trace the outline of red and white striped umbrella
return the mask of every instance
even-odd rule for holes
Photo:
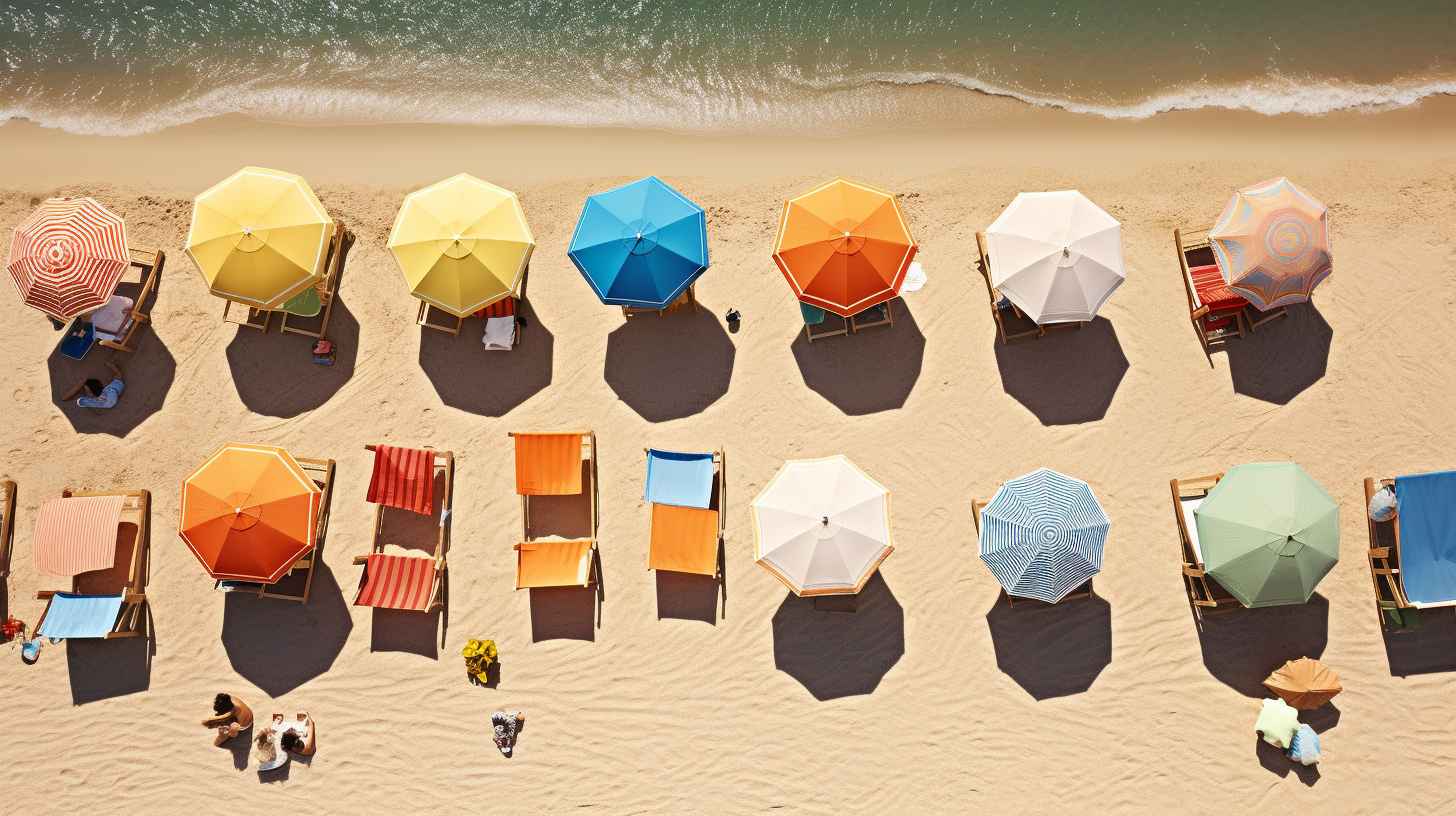
[[[53,198],[42,203],[13,233],[7,267],[25,303],[61,320],[66,320],[107,304],[130,262],[124,220],[90,197],[80,198]]]

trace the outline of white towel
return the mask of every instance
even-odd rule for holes
[[[515,317],[491,317],[486,319],[483,340],[485,350],[501,350],[508,351],[512,349],[515,326]]]

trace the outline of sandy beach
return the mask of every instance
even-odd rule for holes
[[[47,645],[37,665],[22,665],[17,644],[0,645],[0,725],[10,813],[66,813],[99,807],[165,813],[247,810],[364,813],[483,808],[511,813],[986,812],[1378,812],[1396,802],[1418,813],[1451,808],[1456,620],[1436,614],[1416,637],[1385,639],[1373,610],[1360,479],[1452,467],[1448,407],[1456,392],[1456,341],[1448,330],[1456,249],[1456,109],[1449,98],[1402,111],[1297,118],[1203,111],[1122,123],[989,101],[983,122],[951,128],[926,121],[814,140],[789,135],[448,126],[303,127],[224,118],[132,137],[76,136],[18,121],[0,127],[0,223],[10,228],[49,195],[92,194],[126,218],[133,245],[170,256],[139,351],[121,358],[129,386],[117,410],[90,414],[58,398],[112,355],[99,350],[79,364],[56,355],[53,329],[13,294],[0,298],[0,334],[11,361],[0,441],[0,476],[19,482],[18,527],[5,607],[32,624],[43,608],[34,592],[62,584],[37,573],[29,548],[38,506],[65,487],[151,489],[153,504],[149,593],[154,640]],[[333,369],[310,365],[308,339],[232,327],[183,251],[192,196],[246,163],[302,173],[354,235],[330,332],[341,349]],[[1197,628],[1184,591],[1167,481],[1267,459],[1298,461],[1341,505],[1342,559],[1308,605],[1235,612]],[[180,481],[223,441],[267,443],[339,462],[324,560],[307,607],[220,594],[176,534]],[[481,353],[478,321],[457,338],[423,330],[385,239],[405,193],[459,171],[517,190],[538,242],[529,278],[529,327],[510,355]],[[1285,174],[1329,204],[1336,270],[1308,306],[1207,358],[1192,332],[1170,232],[1209,225],[1235,187]],[[769,257],[783,199],[839,174],[899,193],[930,282],[904,299],[893,328],[806,344],[794,296]],[[1009,346],[997,344],[973,239],[1021,190],[1078,188],[1122,222],[1128,279],[1087,329]],[[753,563],[749,504],[785,459],[844,453],[892,490],[896,550],[850,616],[818,613]],[[661,176],[708,209],[712,267],[696,286],[702,312],[630,321],[599,302],[565,255],[585,195],[650,172]],[[1041,465],[1089,481],[1113,522],[1096,598],[1047,609],[1007,609],[978,554],[970,501]],[[458,459],[447,609],[443,620],[351,607],[374,515],[365,499],[374,442],[453,449]],[[602,600],[598,625],[589,594],[512,590],[519,517],[508,431],[594,428],[600,443]],[[726,591],[647,571],[642,446],[728,453]],[[1263,677],[1286,659],[1314,655],[1340,672],[1347,690],[1313,718],[1326,758],[1311,772],[1260,746],[1253,729]],[[309,711],[318,722],[318,754],[261,779],[242,743],[219,750],[200,726],[215,692],[235,691],[260,715]],[[494,638],[503,658],[498,688],[469,686],[458,653],[466,638]],[[530,721],[509,761],[490,744],[489,713],[499,708],[526,710]],[[742,330],[729,334],[721,316],[741,310]]]

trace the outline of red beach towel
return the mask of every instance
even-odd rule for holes
[[[434,450],[412,449],[380,445],[376,447],[373,472],[368,492],[368,501],[411,511],[427,516],[433,513],[433,471],[435,455]]]

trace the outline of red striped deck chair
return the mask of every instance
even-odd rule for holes
[[[375,462],[367,499],[376,504],[372,550],[368,555],[354,557],[354,564],[364,567],[354,605],[368,607],[429,612],[442,607],[447,547],[451,519],[454,464],[453,452],[428,449],[413,449],[369,444],[365,449],[374,452]],[[386,553],[385,509],[391,507],[427,516],[435,516],[435,481],[438,474],[443,476],[434,553],[431,557],[410,553]]]
[[[118,638],[147,636],[146,591],[149,550],[150,493],[146,490],[111,492],[80,492],[66,489],[61,500],[44,505],[34,535],[38,568],[47,573],[71,576],[70,591],[41,590],[35,597],[47,603],[34,629],[38,635],[63,638]]]
[[[1196,229],[1174,228],[1173,236],[1189,308],[1189,317],[1206,354],[1227,342],[1287,313],[1285,307],[1258,313],[1243,296],[1228,287],[1217,265],[1207,236],[1208,228]]]
[[[0,515],[0,541],[0,580],[7,578],[10,572],[13,548],[14,528],[14,518],[16,503],[17,486],[15,482],[10,480],[2,480],[0,484]]]

